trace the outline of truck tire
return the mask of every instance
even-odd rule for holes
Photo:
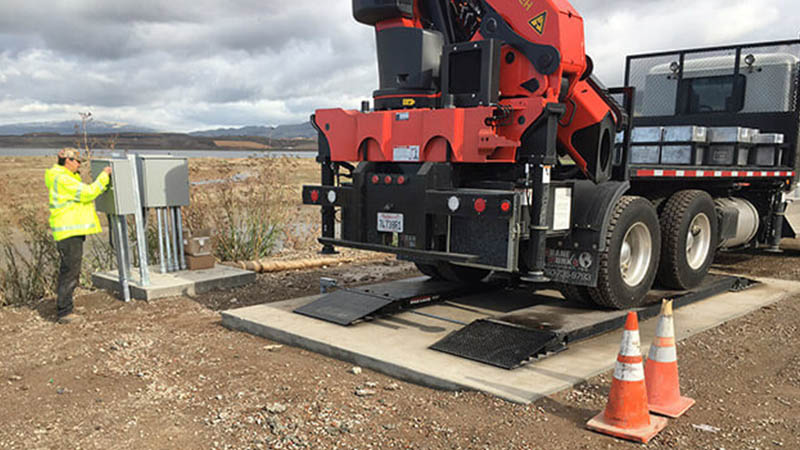
[[[432,279],[437,280],[441,280],[442,278],[441,274],[438,271],[436,265],[432,264],[421,263],[415,262],[415,266],[417,267],[418,271],[425,275],[429,276]]]
[[[703,190],[685,190],[674,193],[667,201],[660,215],[661,231],[663,240],[657,280],[666,287],[676,289],[687,289],[697,286],[707,274],[715,255],[718,237],[715,205],[711,196]]]
[[[587,306],[594,306],[595,304],[587,287],[583,286],[570,285],[566,284],[559,284],[558,289],[567,301]]]
[[[626,309],[641,305],[653,284],[657,271],[660,254],[660,245],[661,241],[658,217],[651,202],[642,197],[634,196],[623,196],[617,203],[611,217],[605,237],[605,250],[599,254],[599,270],[597,287],[587,289],[596,304],[615,309]]]
[[[445,280],[450,281],[476,283],[480,281],[488,275],[490,271],[486,269],[455,265],[447,262],[442,261],[434,263],[424,263],[414,262],[419,271],[435,280]]]
[[[477,283],[483,280],[490,272],[491,270],[472,267],[462,266],[446,262],[440,262],[436,267],[438,272],[444,280],[457,282],[472,283]]]

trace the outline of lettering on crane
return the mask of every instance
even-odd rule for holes
[[[526,9],[526,11],[530,10],[530,9],[533,4],[533,0],[519,0],[520,5]]]
[[[547,14],[546,10],[533,18],[529,22],[533,29],[540,35],[544,33],[546,21]]]

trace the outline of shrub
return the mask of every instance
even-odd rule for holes
[[[39,216],[33,208],[17,208],[14,213],[18,228],[14,230],[9,223],[3,224],[0,240],[0,249],[2,253],[0,260],[0,305],[17,305],[29,303],[53,294],[57,279],[60,257],[46,219]]]
[[[232,177],[215,183],[191,186],[191,206],[184,209],[184,226],[195,233],[201,229],[211,228],[216,257],[222,261],[251,260],[263,258],[273,253],[285,239],[284,232],[290,213],[289,205],[296,202],[294,193],[287,183],[290,173],[277,170],[267,170],[247,177]]]

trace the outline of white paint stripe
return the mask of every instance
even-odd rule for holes
[[[734,171],[730,174],[734,177],[738,177],[739,176],[739,172],[738,171]]]
[[[713,175],[713,176],[718,177],[719,177],[723,174],[722,173],[721,171],[715,171]]]
[[[696,176],[699,177],[703,177],[705,173],[703,170],[699,170],[697,171],[696,172]]]
[[[752,171],[748,171],[746,174],[747,177],[751,177],[753,176],[753,172]]]
[[[674,346],[664,347],[658,347],[654,345],[650,347],[648,355],[648,360],[665,363],[677,362],[676,348]]]
[[[685,176],[685,174],[684,170],[677,170],[676,172],[676,176],[681,177]]]
[[[760,176],[767,176],[767,172],[763,171],[760,174]]]
[[[657,325],[656,336],[659,337],[667,337],[667,338],[675,336],[674,331],[674,321],[673,316],[662,316],[659,320]]]
[[[615,366],[614,374],[614,378],[621,381],[635,382],[644,380],[644,369],[642,363],[623,363],[618,361]]]
[[[641,348],[639,332],[637,331],[633,331],[623,330],[623,335],[620,347],[620,352],[618,353],[622,356],[641,356]]]
[[[663,170],[655,170],[654,172],[654,176],[663,176],[664,172]]]

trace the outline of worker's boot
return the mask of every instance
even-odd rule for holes
[[[63,324],[65,324],[79,322],[83,321],[84,319],[83,317],[75,313],[70,313],[70,314],[63,316],[58,319],[58,323]]]

